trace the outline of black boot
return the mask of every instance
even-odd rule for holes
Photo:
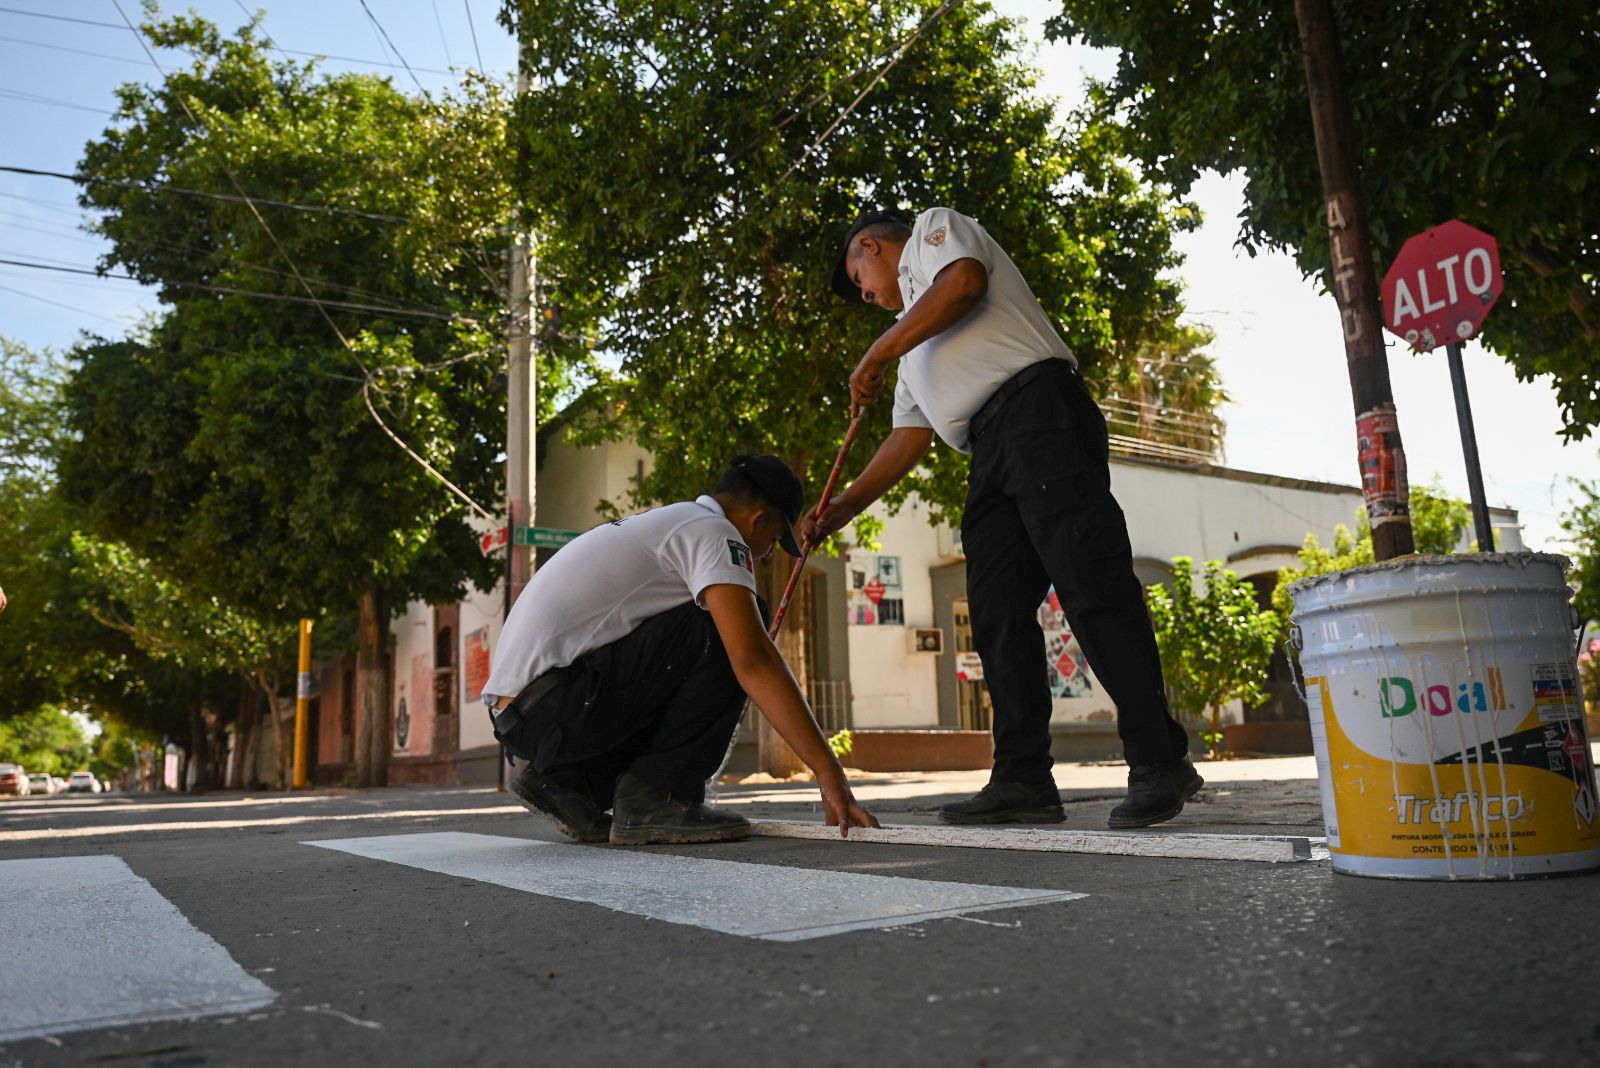
[[[941,822],[958,824],[1057,823],[1065,819],[1059,792],[1053,781],[1045,784],[1031,784],[991,781],[974,797],[942,806],[939,811]]]
[[[1171,766],[1153,765],[1140,765],[1130,768],[1128,797],[1110,813],[1109,826],[1113,829],[1140,828],[1167,821],[1181,813],[1185,802],[1174,783],[1173,772]]]
[[[1189,756],[1185,756],[1168,769],[1175,790],[1180,798],[1185,801],[1193,800],[1205,785],[1205,781],[1195,768]]]
[[[743,816],[718,810],[701,803],[687,803],[673,799],[668,792],[654,787],[628,772],[623,774],[617,783],[609,841],[616,845],[681,844],[744,840],[751,835],[751,824]]]
[[[564,834],[578,842],[595,843],[609,841],[611,820],[587,794],[560,785],[535,769],[529,764],[509,782],[508,788],[527,809],[548,815]]]

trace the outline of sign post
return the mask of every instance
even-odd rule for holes
[[[1503,289],[1497,244],[1492,236],[1454,219],[1408,239],[1383,280],[1383,298],[1386,327],[1421,353],[1445,344],[1464,455],[1478,550],[1492,553],[1495,544],[1486,499],[1460,344],[1475,335]]]

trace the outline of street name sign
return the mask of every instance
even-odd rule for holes
[[[1382,292],[1386,327],[1418,351],[1429,351],[1442,345],[1459,344],[1475,335],[1503,289],[1497,243],[1492,236],[1455,219],[1416,235],[1407,241],[1382,281]]]
[[[514,531],[513,544],[540,547],[560,547],[575,539],[583,532],[556,528],[517,526]]]

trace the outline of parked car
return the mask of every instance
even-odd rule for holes
[[[0,763],[0,794],[13,794],[17,796],[28,796],[31,791],[29,777],[22,766],[12,763]]]
[[[67,791],[68,784],[66,780],[57,776],[52,776],[53,793],[59,794]]]
[[[100,793],[102,789],[101,785],[91,772],[85,771],[71,773],[68,780],[68,792],[79,792]]]
[[[47,773],[35,773],[28,775],[30,793],[48,796],[56,794],[55,780]]]

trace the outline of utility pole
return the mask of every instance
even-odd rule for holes
[[[304,618],[299,621],[298,638],[298,664],[293,759],[292,788],[301,789],[309,786],[308,750],[309,746],[309,701],[313,683],[311,668],[312,634],[313,620]]]
[[[510,250],[510,308],[508,336],[506,470],[507,532],[506,545],[506,581],[503,623],[532,575],[535,560],[533,546],[516,544],[516,527],[533,525],[535,489],[536,403],[535,342],[532,311],[536,286],[536,239],[532,233],[521,228],[514,209],[514,224],[520,227]],[[521,53],[521,28],[518,24],[517,93],[519,97],[530,88]],[[499,789],[504,791],[506,762],[502,751],[497,773]]]
[[[1357,166],[1355,137],[1330,0],[1295,0],[1321,179],[1333,277],[1332,292],[1340,309],[1348,368],[1357,420],[1358,448],[1365,502],[1377,561],[1414,552],[1405,461],[1382,337],[1378,280],[1374,268],[1368,219]]]

